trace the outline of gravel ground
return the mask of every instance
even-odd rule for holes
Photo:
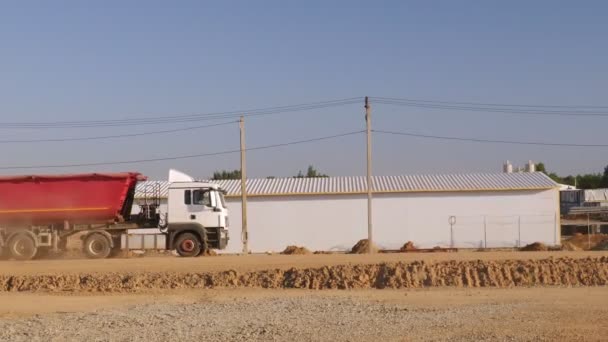
[[[40,314],[28,317],[0,319],[0,341],[155,341],[178,340],[207,341],[293,341],[433,340],[476,341],[585,340],[601,339],[607,328],[601,327],[595,332],[587,330],[588,334],[559,325],[559,314],[550,307],[532,306],[524,301],[502,301],[491,303],[472,300],[462,305],[409,305],[401,300],[390,299],[384,300],[378,299],[375,294],[383,291],[367,291],[364,299],[360,294],[328,294],[296,291],[270,291],[262,297],[237,296],[222,300],[200,299],[192,302],[139,304],[87,312]],[[407,296],[407,293],[394,292],[393,296]]]

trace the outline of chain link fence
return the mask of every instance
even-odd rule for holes
[[[458,248],[495,248],[522,247],[530,243],[539,242],[550,245],[558,245],[558,222],[555,214],[542,214],[538,215],[517,215],[503,216],[489,215],[467,216],[449,216],[446,221],[450,230],[450,246]]]

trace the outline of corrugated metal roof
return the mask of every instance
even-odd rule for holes
[[[546,189],[557,188],[558,184],[541,172],[532,173],[502,173],[478,174],[426,175],[378,176],[373,177],[373,193],[428,192],[490,191],[521,190]],[[247,179],[247,196],[313,195],[322,194],[348,194],[367,193],[366,177],[360,176],[353,177],[299,178]],[[148,181],[137,184],[136,198],[144,198],[146,186],[149,194],[151,189],[150,184],[159,184],[161,197],[167,197],[169,184],[167,181],[154,182]],[[240,196],[240,180],[219,180],[214,182],[227,191],[227,196]]]

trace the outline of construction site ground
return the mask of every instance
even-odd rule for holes
[[[356,341],[372,339],[392,341],[431,340],[528,341],[532,340],[599,341],[608,336],[608,251],[500,252],[460,251],[429,253],[283,255],[226,255],[188,259],[169,256],[150,256],[101,260],[75,259],[64,260],[0,261],[0,341],[82,341],[158,341],[182,339],[209,341],[227,340],[234,341]]]

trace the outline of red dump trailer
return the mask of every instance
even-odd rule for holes
[[[170,207],[174,208],[171,212],[160,213],[160,192],[155,194],[155,187],[144,193],[151,196],[139,204],[140,211],[132,215],[137,183],[147,178],[136,172],[120,173],[99,173],[56,175],[37,175],[0,177],[0,257],[27,260],[44,255],[51,251],[56,252],[66,249],[69,236],[81,233],[83,251],[91,258],[105,258],[125,248],[134,249],[137,242],[141,241],[140,248],[145,249],[144,236],[138,234],[138,239],[132,240],[130,229],[147,228],[157,229],[153,236],[153,249],[176,249],[181,256],[199,256],[208,248],[223,249],[227,243],[227,209],[224,204],[222,190],[216,185],[197,181],[177,182],[171,190]]]
[[[0,177],[0,225],[29,224],[36,225],[57,224],[62,225],[66,220],[72,224],[91,223],[101,223],[117,221],[123,221],[130,218],[130,214],[133,203],[133,197],[137,182],[147,178],[138,173],[110,173],[104,174],[92,173],[90,174],[56,175],[39,175],[8,177]]]

